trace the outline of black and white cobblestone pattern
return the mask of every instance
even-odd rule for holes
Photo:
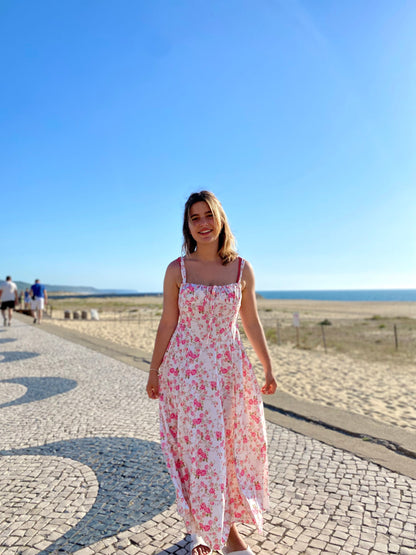
[[[189,553],[188,538],[175,509],[175,495],[161,455],[159,440],[157,404],[145,396],[146,373],[123,363],[20,322],[0,332],[0,554],[32,555],[53,553],[155,555]],[[416,554],[416,480],[385,469],[349,453],[268,422],[271,494],[270,510],[265,516],[265,531],[262,536],[247,526],[240,526],[255,554],[310,555],[327,554],[358,555],[395,553],[401,555]]]

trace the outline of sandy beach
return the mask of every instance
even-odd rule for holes
[[[356,302],[268,300],[260,298],[258,302],[260,317],[265,328],[277,378],[280,389],[302,400],[333,407],[369,417],[380,422],[416,431],[416,302]],[[162,308],[162,297],[133,297],[124,300],[123,307],[109,299],[84,300],[51,302],[54,308],[48,323],[64,327],[117,344],[125,345],[151,353]],[[88,310],[93,306],[99,310],[100,321],[76,319],[64,319],[64,310],[79,310],[83,306]],[[262,381],[262,370],[251,347],[242,333],[243,341],[260,382]],[[299,334],[293,326],[293,313],[298,313],[300,321]],[[322,338],[325,333],[326,349]],[[395,345],[394,326],[397,334]],[[325,321],[328,325],[318,325]]]

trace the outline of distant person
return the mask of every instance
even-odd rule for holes
[[[11,324],[13,310],[18,303],[18,290],[16,284],[12,280],[10,276],[6,276],[6,281],[1,284],[0,289],[1,308],[3,319],[4,326],[10,326]]]
[[[32,301],[31,303],[32,315],[34,318],[33,323],[37,322],[40,324],[42,319],[43,311],[47,303],[48,298],[46,289],[44,285],[40,283],[40,279],[36,279],[34,284],[31,287]]]
[[[29,288],[26,288],[24,295],[24,306],[25,310],[31,309],[30,308],[30,303],[31,297]]]

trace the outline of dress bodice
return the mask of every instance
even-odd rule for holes
[[[183,258],[181,259],[182,282],[179,293],[179,316],[178,327],[183,333],[186,329],[201,340],[216,334],[231,334],[235,338],[237,327],[237,321],[241,303],[241,275],[245,260],[240,259],[239,269],[237,282],[224,285],[208,285],[187,283],[185,266]]]
[[[241,301],[241,288],[239,283],[235,283],[221,286],[209,286],[197,284],[182,283],[179,294],[179,316],[178,327],[183,333],[186,329],[193,335],[203,340],[217,333],[222,334],[231,333],[234,337]]]

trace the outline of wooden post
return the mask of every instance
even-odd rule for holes
[[[398,325],[394,324],[394,328],[395,344],[395,348],[397,352],[398,349],[398,339],[397,326]]]
[[[296,331],[296,345],[299,349],[299,334],[300,322],[299,313],[295,312],[294,314],[293,312],[293,326],[295,327]]]
[[[280,328],[280,322],[281,321],[277,320],[277,329],[276,327],[277,335],[277,344],[280,345],[281,345],[281,341]]]
[[[325,326],[321,324],[321,328],[323,341],[325,353],[327,353],[327,349],[325,335],[324,328]]]

